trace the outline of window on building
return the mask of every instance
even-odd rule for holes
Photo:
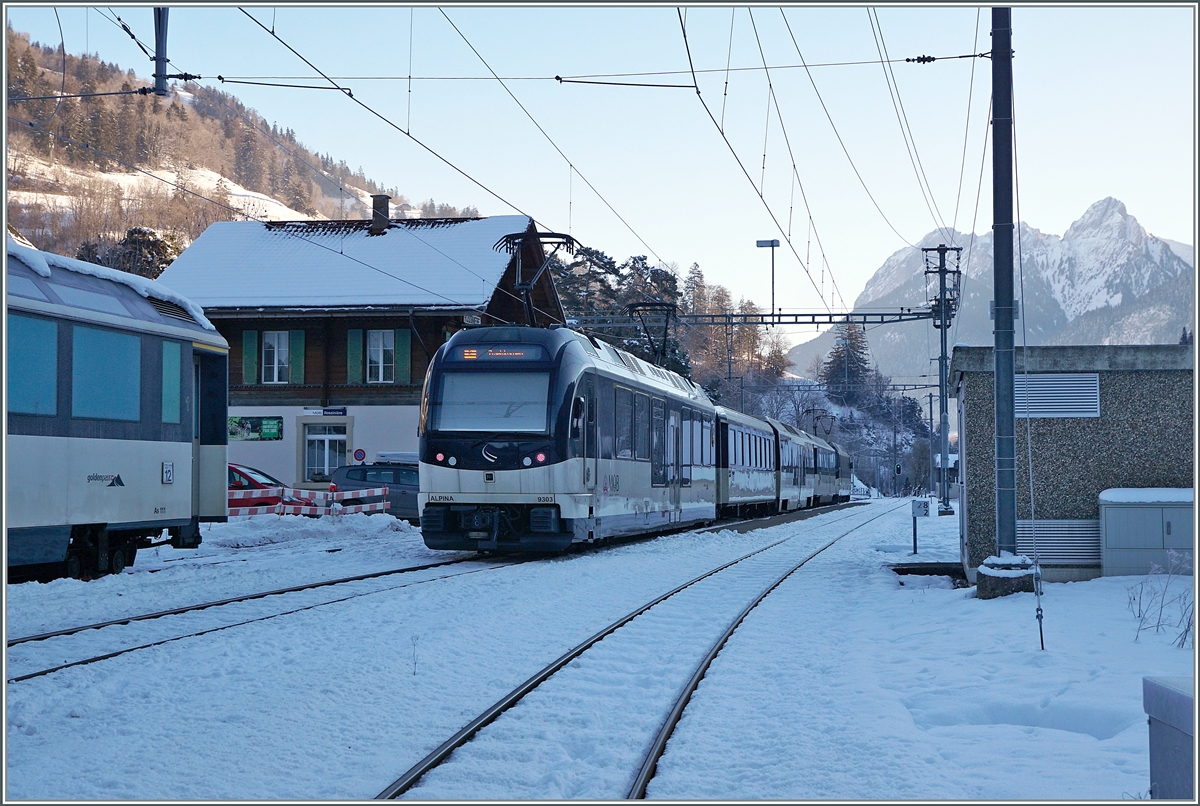
[[[262,379],[263,383],[289,383],[289,331],[263,331],[262,359],[263,371]]]
[[[395,382],[395,330],[367,330],[367,383],[385,383],[390,384]]]
[[[135,421],[140,419],[141,339],[134,335],[76,325],[73,335],[72,392],[72,416],[77,417]]]
[[[8,411],[12,413],[55,415],[57,411],[56,401],[57,381],[57,343],[58,325],[52,321],[9,313],[8,320],[7,366],[8,396]]]
[[[306,453],[305,482],[327,482],[336,468],[346,463],[346,452],[347,430],[346,425],[305,425]]]

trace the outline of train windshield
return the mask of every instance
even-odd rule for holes
[[[430,408],[431,430],[446,432],[480,431],[499,432],[546,432],[548,423],[548,393],[550,376],[548,372],[447,372],[442,376],[437,394]]]

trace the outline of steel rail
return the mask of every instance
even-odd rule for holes
[[[331,580],[304,584],[252,594],[234,597],[135,616],[124,617],[103,622],[58,630],[9,640],[7,648],[24,643],[44,640],[55,637],[70,635],[90,629],[97,629],[140,621],[149,620],[241,602],[304,590],[313,589],[403,573],[418,571],[470,561],[478,561],[480,557],[472,556],[422,565],[369,573]]]
[[[493,565],[449,575],[422,580],[418,580],[375,590],[352,594],[336,599],[306,605],[282,612],[267,615],[171,637],[83,659],[62,664],[35,672],[7,678],[6,683],[16,683],[43,676],[62,670],[78,666],[87,665],[137,651],[147,649],[188,638],[195,637],[251,624],[347,601],[352,599],[386,592],[413,585],[509,567],[524,563],[525,559],[499,565]]]
[[[755,608],[784,581],[808,562],[848,535],[878,518],[902,508],[903,504],[880,513],[830,541],[786,572],[753,600],[730,625],[702,660],[684,688],[651,746],[628,794],[626,799],[644,799],[647,786],[654,775],[666,745],[692,696],[711,664],[728,640],[749,614]]]
[[[660,596],[611,624],[568,651],[499,700],[440,745],[377,795],[374,799],[394,799],[408,790],[426,773],[438,766],[456,749],[464,745],[477,733],[496,719],[566,665],[606,637],[657,605],[701,581],[753,556],[794,539],[789,537],[755,550],[706,572]],[[853,514],[848,514],[832,523],[849,518]],[[747,523],[757,518],[733,523]]]

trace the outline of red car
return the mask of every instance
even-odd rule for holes
[[[265,489],[275,487],[288,487],[285,484],[261,471],[244,465],[228,463],[228,488],[231,492],[255,489]],[[265,495],[232,501],[231,506],[242,507],[272,506],[282,503],[309,506],[315,505],[312,499],[298,499],[290,495],[281,496],[275,495]]]

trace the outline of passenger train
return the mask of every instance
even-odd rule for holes
[[[227,520],[227,344],[194,304],[152,281],[127,273],[43,252],[20,244],[9,235],[7,243],[7,471],[6,475],[7,563],[10,576],[87,577],[118,571],[133,563],[137,550],[167,533],[173,546],[190,547],[201,543],[200,523]]]
[[[420,523],[425,544],[433,549],[557,552],[576,545],[709,523],[723,517],[768,515],[850,500],[851,462],[841,447],[772,419],[761,419],[713,404],[700,386],[608,344],[565,328],[486,327],[460,331],[438,350],[426,373],[419,422]]]

